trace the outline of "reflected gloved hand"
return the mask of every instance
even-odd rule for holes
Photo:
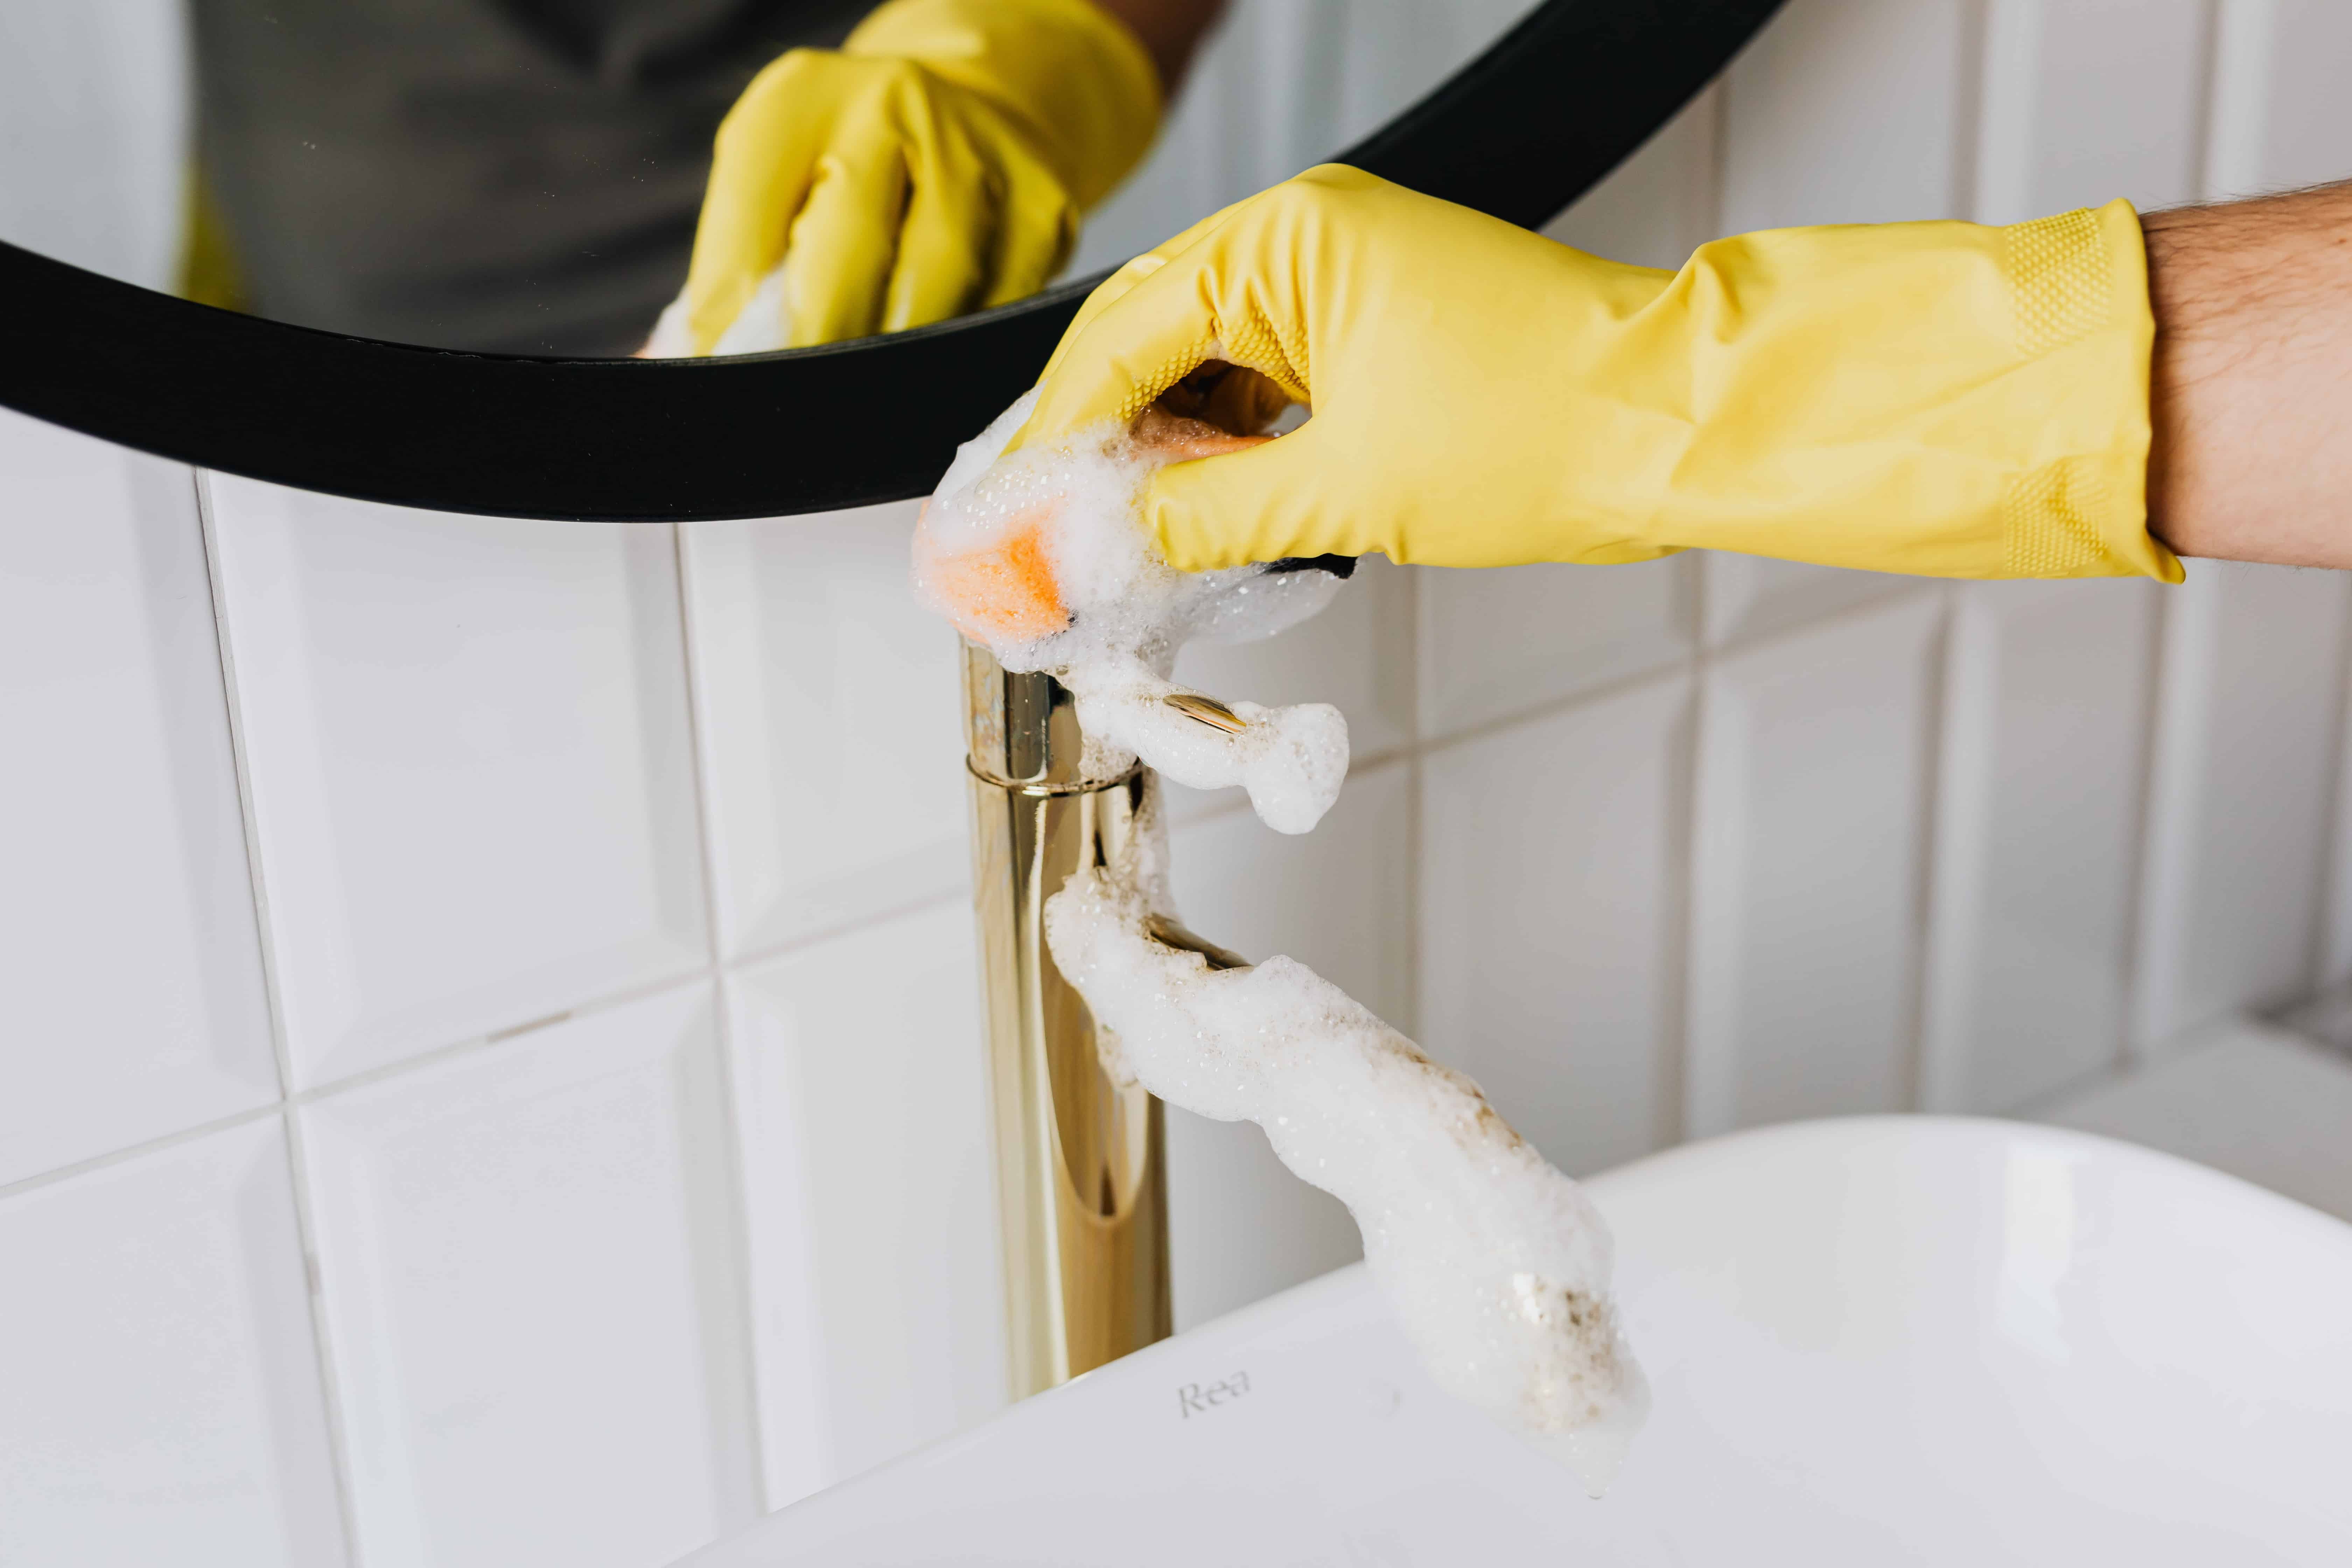
[[[1248,366],[1312,409],[1307,423],[1270,444],[1159,470],[1144,505],[1171,562],[1187,571],[1332,552],[1462,567],[1548,561],[1622,563],[1696,545],[1883,571],[1955,576],[2179,575],[2179,562],[2147,532],[2144,500],[2151,324],[2139,225],[2124,202],[2004,229],[1947,222],[1771,231],[1704,246],[1678,273],[1613,264],[1343,166],[1323,166],[1226,209],[1124,268],[1090,298],[1056,351],[1018,446],[1136,414],[1169,387],[1197,395],[1204,360]]]
[[[712,353],[747,310],[777,310],[774,273],[782,262],[782,326],[736,332],[726,349],[807,345],[915,326],[1026,296],[1043,286],[1068,258],[1081,212],[1106,194],[1146,152],[1157,130],[1162,96],[1153,63],[1132,32],[1087,0],[892,0],[867,16],[838,52],[795,48],[756,77],[721,124],[682,304],[692,353]]]

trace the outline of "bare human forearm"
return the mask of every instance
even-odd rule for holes
[[[2352,567],[2352,183],[2235,203],[2151,214],[2144,218],[2156,324],[2148,495],[2150,529],[2181,555],[2342,568]]]
[[[1128,26],[1142,42],[1157,68],[1165,95],[1171,99],[1181,86],[1200,41],[1223,11],[1228,0],[1095,0],[1100,8]]]

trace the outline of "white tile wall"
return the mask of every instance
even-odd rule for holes
[[[2168,601],[2145,862],[2147,884],[2139,948],[2133,1039],[2144,1051],[2234,1011],[2281,1005],[2310,989],[2318,960],[2319,909],[2331,847],[2350,583],[2339,574],[2200,563]]]
[[[0,414],[0,1561],[657,1563],[751,1513],[987,1414],[1003,1395],[951,650],[898,595],[907,509],[666,531],[443,518],[302,496],[138,458]],[[1330,616],[1275,644],[1188,653],[1185,678],[1226,694],[1339,701],[1361,765],[1322,832],[1282,839],[1219,796],[1176,802],[1178,897],[1206,936],[1304,958],[1478,1078],[1555,1159],[1585,1170],[1687,1135],[1770,1117],[1918,1103],[2004,1112],[2221,1013],[2289,998],[2352,968],[2352,776],[2342,765],[2350,587],[2338,578],[2192,565],[2189,584],[1941,585],[1721,555],[1620,568],[1442,574],[1370,563]],[[1774,223],[1958,214],[2002,218],[2118,191],[2147,202],[2352,171],[2352,118],[2334,70],[2352,25],[2320,0],[1793,0],[1756,49],[1551,233],[1598,252],[1667,265],[1708,234]],[[1246,10],[1184,114],[1224,140],[1159,196],[1193,211],[1216,180],[1270,178],[1438,53],[1469,12],[1347,0],[1410,47],[1383,65],[1358,27],[1342,60],[1301,47],[1341,0]],[[1353,1255],[1345,1216],[1279,1169],[1255,1131],[1174,1115],[1170,1133],[1180,1322],[1193,1322]]]
[[[344,1562],[336,1489],[283,1132],[274,1118],[236,1127],[0,1198],[0,1561],[14,1564],[163,1563],[326,1565]]]
[[[990,1126],[971,913],[961,898],[739,971],[728,984],[750,1226],[768,1501],[772,1508],[991,1415],[1004,1403],[1003,1323]]]
[[[1831,621],[1717,662],[1704,686],[1696,780],[1686,1127],[1693,1135],[1798,1117],[1899,1109],[1911,1102],[1925,829],[1942,596],[1931,590]]]
[[[1562,564],[1540,564],[1486,570],[1426,570],[1421,581],[1422,731],[1432,739],[1496,722],[1608,683],[1677,663],[1694,642],[1696,556],[1685,554],[1653,562],[1601,568]]]
[[[1974,210],[1978,221],[2005,224],[2125,196],[2144,208],[2181,204],[2198,196],[2204,114],[2202,87],[2211,0],[1988,0]]]
[[[185,468],[105,447],[8,412],[0,415],[0,994],[7,997],[0,1064],[0,1184],[272,1102],[279,1095],[194,483]]]
[[[938,899],[966,888],[969,878],[958,640],[912,599],[906,587],[913,502],[811,517],[695,525],[683,530],[716,900],[723,949],[732,958]]]
[[[1710,553],[1702,558],[1706,636],[1709,647],[1720,647],[1738,640],[1807,625],[1842,610],[1892,593],[1916,588],[1916,582],[1893,575],[1727,553]]]
[[[1797,224],[1891,221],[1954,215],[1964,205],[1967,132],[1973,120],[1974,6],[1967,0],[1789,0],[1762,35],[1733,63],[1724,82],[1720,232],[1727,234]]]
[[[344,1418],[359,1554],[369,1564],[660,1563],[759,1514],[746,1325],[715,998],[701,981],[310,1101],[298,1112],[317,1231],[325,1325]]]
[[[1424,1037],[1431,1051],[1477,1079],[1507,1118],[1554,1162],[1571,1172],[1598,1171],[1676,1139],[1680,1123],[1678,1071],[1692,682],[1679,672],[1550,716],[1439,750],[1424,763],[1421,914]]]
[[[1946,677],[1934,856],[1932,933],[1924,1026],[1922,1104],[1949,1111],[1999,1111],[2026,1103],[2119,1059],[2124,1045],[2157,615],[2161,589],[2144,581],[1969,584],[1956,593]]]
[[[575,525],[452,517],[309,495],[216,475],[210,479],[212,519],[289,1052],[297,1084],[309,1088],[692,970],[706,962],[707,938],[673,535],[668,528]]]

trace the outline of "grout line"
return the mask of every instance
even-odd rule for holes
[[[877,928],[950,902],[969,904],[972,891],[967,884],[852,917],[841,922],[720,957],[713,966],[713,973],[737,972],[763,965],[791,954]],[[1222,807],[1208,816],[1223,816],[1227,808]],[[1186,823],[1206,820],[1206,816],[1186,819]]]
[[[2215,648],[2221,606],[2210,601],[2225,585],[2216,571],[2198,574],[2175,593],[2162,595],[2154,647],[2149,736],[2138,868],[2134,881],[2133,943],[2123,1059],[2140,1062],[2175,1030],[2167,1015],[2179,1002],[2168,984],[2167,959],[2178,960],[2195,870],[2192,836],[2207,788],[2204,772],[2215,693]]]
[[[322,1413],[345,1555],[352,1568],[364,1561],[344,1407],[323,1293],[323,1275],[303,1128],[292,1110],[295,1077],[290,1055],[246,734],[209,472],[192,468],[248,867],[273,1055],[279,1083],[279,1101],[269,1113],[279,1114],[322,1401]]]
[[[1675,653],[1663,660],[1559,697],[1455,731],[1426,742],[1416,749],[1425,758],[1496,736],[1522,727],[1535,725],[1649,688],[1682,678],[1692,654]]]
[[[302,1107],[510,1043],[557,1026],[593,1016],[685,986],[716,984],[737,972],[756,967],[789,953],[952,902],[961,905],[969,900],[967,890],[932,897],[726,961],[678,971],[617,991],[603,993],[569,1007],[493,1031],[452,1041],[391,1062],[285,1093],[270,1103],[191,1128],[181,1129],[0,1185],[0,1197],[103,1165],[159,1151],[182,1142],[286,1109]],[[1389,763],[1402,759],[1402,752],[1388,753]]]
[[[2172,595],[2149,584],[2149,613],[2143,659],[2145,682],[2137,724],[2138,749],[2133,770],[2134,792],[2129,805],[2128,857],[2124,875],[2124,912],[2120,933],[2120,1006],[2112,1039],[2108,1041],[2108,1068],[2119,1071],[2135,1060],[2136,1013],[2140,989],[2147,897],[2153,857],[2154,817],[2166,656],[2172,605]]]
[[[2231,0],[2204,0],[2204,19],[2197,49],[2197,101],[2189,111],[2189,145],[2194,162],[2189,169],[2189,200],[2201,203],[2213,201],[2221,161],[2215,141],[2221,122],[2221,98],[2222,65],[2222,12]]]
[[[1690,228],[1679,237],[1683,263],[1699,247],[1717,237],[1717,229],[1722,209],[1726,170],[1727,85],[1728,68],[1699,95],[1697,101],[1703,120],[1701,137],[1705,152],[1696,178],[1685,191],[1682,215]]]
[[[2156,1062],[2117,1061],[2084,1069],[2062,1083],[1994,1114],[2002,1118],[2025,1121],[2038,1121],[2066,1100],[2096,1088],[2120,1084],[2158,1066]]]
[[[2194,151],[2189,203],[2223,200],[2232,194],[2223,187],[2234,182],[2223,144],[2238,128],[2224,121],[2223,96],[2231,83],[2226,73],[2234,62],[2231,44],[2243,30],[2231,28],[2226,13],[2232,9],[2232,0],[2204,0],[2204,15],[2190,144]]]
[[[306,1106],[523,1040],[559,1026],[596,1016],[671,991],[712,982],[719,971],[708,964],[676,972],[614,992],[605,993],[559,1012],[493,1032],[469,1037],[299,1089],[287,1098],[289,1105]]]
[[[1668,823],[1664,874],[1665,929],[1660,957],[1659,1016],[1653,1084],[1658,1099],[1651,1128],[1654,1149],[1675,1146],[1689,1139],[1687,1100],[1692,1074],[1690,1045],[1693,931],[1696,905],[1695,875],[1697,826],[1697,773],[1707,685],[1703,657],[1695,642],[1678,671],[1689,691],[1673,743],[1665,806]]]
[[[2230,1011],[2201,1023],[2177,1029],[2158,1043],[2160,1048],[2149,1055],[2086,1068],[2056,1086],[2039,1092],[2002,1110],[1982,1113],[2005,1119],[2036,1122],[2063,1102],[2097,1088],[2116,1086],[2163,1069],[2181,1058],[2183,1049],[2197,1042],[2216,1039],[2232,1030],[2248,1026],[2296,1036],[2321,1050],[2331,1049],[2325,1043],[2312,1040],[2272,1014],[2249,1011]]]
[[[1988,95],[1991,89],[1990,50],[1991,33],[1990,8],[1997,0],[1969,0],[1960,9],[1956,51],[1955,112],[1951,130],[1950,204],[1943,216],[1985,222],[1988,216],[1982,211],[1985,180],[1983,139],[1989,114]]]
[[[1923,1110],[1929,1076],[1927,1058],[1931,969],[1936,934],[1934,921],[1939,868],[1937,858],[1942,815],[1948,805],[1942,790],[1950,693],[1949,663],[1954,655],[1957,585],[1946,583],[1935,589],[1939,609],[1924,654],[1923,703],[1917,761],[1921,771],[1912,852],[1915,884],[1909,914],[1912,931],[1903,1021],[1907,1037],[1901,1042],[1900,1102],[1912,1111]]]
[[[2347,787],[2352,784],[2352,755],[2347,755],[2347,709],[2352,703],[2352,637],[2344,622],[2345,607],[2339,603],[2336,677],[2328,713],[2329,730],[2326,831],[2316,905],[2307,924],[2304,990],[2306,1002],[2336,983],[2330,966],[2340,956],[2344,920],[2340,912],[2347,889],[2346,823]],[[2340,600],[2345,595],[2344,584],[2334,584]]]
[[[290,1093],[294,1079],[284,1021],[277,958],[271,924],[242,709],[218,548],[217,532],[208,473],[201,468],[190,470],[195,498],[222,687],[255,921],[257,948],[263,973],[273,1056],[281,1102]]]
[[[1707,89],[1714,95],[1707,142],[1709,179],[1700,197],[1701,245],[1722,236],[1725,227],[1729,187],[1729,163],[1728,145],[1731,133],[1734,69],[1739,57],[1733,57]]]
[[[259,1119],[299,1109],[525,1037],[557,1024],[592,1016],[674,990],[717,982],[721,972],[707,967],[675,974],[594,1000],[517,1027],[455,1042],[420,1054],[289,1093],[272,1102],[173,1131],[0,1184],[0,1199],[146,1155]]]
[[[1603,702],[1680,674],[1689,659],[1701,668],[1884,612],[1903,597],[1923,597],[1941,592],[1942,584],[1931,579],[1895,583],[1860,601],[1796,622],[1732,637],[1711,648],[1703,646],[1557,698],[1512,711],[1421,742],[1419,749],[1424,755],[1488,738],[1521,725],[1540,722],[1591,705]]]
[[[1405,891],[1404,931],[1405,977],[1403,1032],[1417,1041],[1423,1037],[1424,963],[1423,922],[1424,907],[1423,875],[1426,795],[1421,708],[1423,628],[1421,617],[1422,575],[1418,569],[1407,569],[1399,590],[1405,599],[1404,613],[1396,618],[1408,643],[1400,665],[1410,688],[1404,695],[1406,745],[1396,750],[1405,769],[1406,818],[1403,873]],[[1381,765],[1385,758],[1366,758],[1361,767],[1367,775]],[[1349,777],[1356,777],[1358,765],[1351,758]]]
[[[273,1101],[126,1147],[88,1157],[0,1185],[0,1203],[47,1186],[134,1162],[224,1131],[277,1116],[284,1110],[282,1102]]]
[[[1698,777],[1711,665],[1707,646],[1710,574],[1700,552],[1687,551],[1682,619],[1686,648],[1679,668],[1689,690],[1669,780],[1665,933],[1659,982],[1662,992],[1654,1082],[1659,1099],[1651,1131],[1657,1148],[1676,1146],[1691,1138],[1689,1099],[1694,1072],[1692,1052],[1695,928],[1697,914],[1696,868]],[[1727,117],[1717,98],[1712,188],[1718,204],[1723,182],[1721,127]]]
[[[748,1496],[756,1515],[763,1515],[777,1506],[768,1494],[765,1421],[749,1195],[732,1023],[718,952],[721,942],[717,888],[716,814],[709,787],[714,772],[707,754],[702,670],[689,578],[694,558],[686,528],[671,524],[688,709],[689,762],[697,815],[696,842],[700,862],[706,936],[713,956],[711,989],[716,1054],[716,1082],[722,1124],[719,1131],[727,1187],[728,1229],[734,1258],[735,1306],[740,1328],[739,1352],[748,1382],[743,1415],[750,1473]]]

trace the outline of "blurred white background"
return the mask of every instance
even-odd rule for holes
[[[5,413],[0,423],[0,1562],[651,1567],[828,1482],[989,1415],[1003,1399],[951,639],[903,590],[910,505],[757,522],[623,529],[447,517],[315,497],[148,459]],[[2342,763],[2351,579],[2192,563],[2189,583],[1946,584],[1696,554],[1638,567],[1451,573],[1367,566],[1332,613],[1281,644],[1188,657],[1189,678],[1224,695],[1342,702],[1358,752],[1346,798],[1316,836],[1281,839],[1225,797],[1180,801],[1177,884],[1190,923],[1224,944],[1302,957],[1480,1081],[1557,1163],[1586,1173],[1683,1139],[1777,1119],[1897,1108],[2046,1114],[2170,1140],[2320,1199],[2346,1141],[2339,1060],[2243,1017],[2284,1009],[2352,975],[2352,824]],[[2352,10],[2326,0],[1795,0],[1754,48],[1553,233],[1587,249],[1669,266],[1710,235],[1778,224],[1957,216],[2002,222],[2124,195],[2148,207],[2352,174]],[[0,11],[0,130],[16,136],[26,81],[88,107],[87,160],[0,201],[72,260],[161,280],[178,225],[167,6]],[[1098,226],[1088,258],[1116,255],[1346,139],[1357,70],[1406,69],[1453,8],[1348,0],[1343,59],[1284,59],[1298,0],[1244,0],[1179,112],[1232,127],[1195,164],[1157,164]],[[1194,1323],[1352,1257],[1345,1215],[1276,1167],[1255,1131],[1171,1115],[1180,1323]]]

